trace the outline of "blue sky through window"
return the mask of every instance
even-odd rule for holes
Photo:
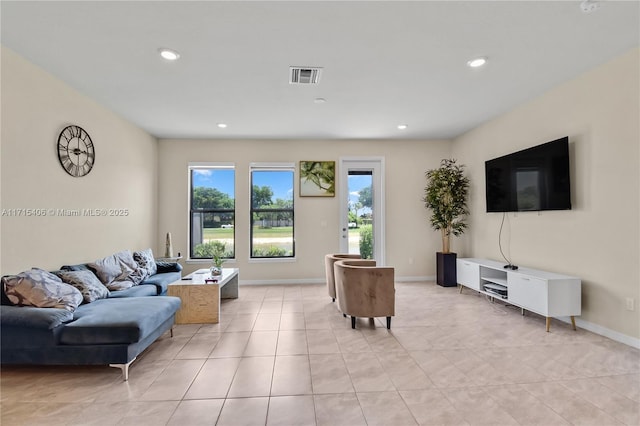
[[[235,198],[234,182],[235,172],[233,169],[194,169],[192,174],[193,186],[196,187],[200,187],[215,188],[226,194],[233,199]]]
[[[252,172],[253,180],[252,184],[260,187],[267,186],[271,188],[273,192],[273,196],[272,201],[274,202],[279,198],[285,200],[293,200],[293,171],[284,171],[280,170],[278,171],[256,171]]]
[[[348,178],[349,204],[354,206],[359,200],[359,193],[363,188],[372,186],[372,175],[349,175]],[[365,208],[359,211],[360,214],[364,213],[366,214],[371,213],[371,208]]]
[[[348,188],[350,197],[350,201],[357,202],[359,197],[359,191],[366,187],[372,186],[372,175],[348,175]]]
[[[206,187],[215,188],[235,199],[235,170],[231,169],[193,169],[193,183],[194,187]],[[288,200],[293,198],[293,171],[253,171],[253,184],[260,186],[270,186],[274,194],[273,199],[274,203],[277,198]],[[357,202],[359,197],[359,192],[361,189],[371,185],[371,176],[365,175],[352,175],[348,177],[349,199],[352,202]]]

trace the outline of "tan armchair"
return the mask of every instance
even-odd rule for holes
[[[327,290],[330,297],[332,297],[334,303],[336,299],[336,294],[334,274],[334,263],[339,260],[348,259],[359,259],[362,257],[358,254],[327,254],[325,257],[325,269]]]
[[[391,317],[395,315],[395,301],[394,268],[390,267],[377,267],[375,260],[341,260],[334,263],[334,271],[336,291],[339,309],[346,315],[351,316],[351,326],[355,328],[356,317],[386,317],[387,330],[391,327]]]

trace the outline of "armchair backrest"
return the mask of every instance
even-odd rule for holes
[[[336,290],[339,308],[345,314],[358,317],[387,317],[395,315],[395,301],[394,268],[376,266],[375,260],[342,260],[334,262],[334,270]]]
[[[358,254],[343,254],[339,253],[337,254],[327,254],[325,257],[325,270],[327,289],[329,296],[335,299],[336,297],[335,283],[334,272],[334,263],[339,260],[350,259],[359,259],[362,257]]]

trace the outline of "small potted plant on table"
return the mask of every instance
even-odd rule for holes
[[[225,246],[224,244],[220,245],[216,244],[215,248],[212,254],[212,265],[210,269],[211,276],[218,276],[222,274],[222,267],[225,260],[224,256]]]

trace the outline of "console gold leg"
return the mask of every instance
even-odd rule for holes
[[[576,331],[576,327],[575,320],[574,316],[569,317],[571,318],[571,322],[573,330]]]
[[[549,332],[551,323],[551,317],[546,317],[546,331]]]

